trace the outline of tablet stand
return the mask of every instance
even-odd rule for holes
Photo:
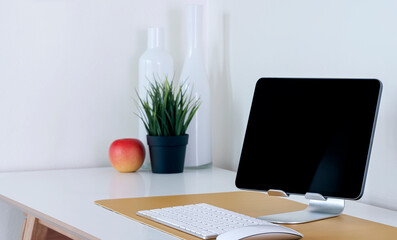
[[[305,198],[309,199],[309,203],[307,208],[301,211],[283,213],[279,214],[263,216],[258,218],[274,223],[285,224],[296,224],[310,222],[328,218],[335,217],[341,214],[344,208],[344,200],[338,199],[325,198],[321,194],[313,193],[306,193]],[[283,191],[279,190],[269,190],[268,193],[269,196],[275,196],[288,197],[289,195]]]

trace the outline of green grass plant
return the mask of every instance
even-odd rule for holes
[[[138,103],[138,109],[139,111],[138,116],[143,122],[149,136],[178,136],[185,135],[187,128],[198,109],[201,103],[200,98],[197,99],[193,96],[192,91],[188,91],[189,88],[183,84],[175,84],[174,81],[169,81],[166,76],[165,81],[156,80],[153,82],[149,82],[149,86],[147,89],[147,95],[143,98],[138,95],[139,102]]]

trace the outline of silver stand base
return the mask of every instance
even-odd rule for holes
[[[336,199],[332,199],[328,198],[326,201],[320,200],[310,200],[307,208],[301,211],[291,212],[279,214],[263,216],[257,218],[274,223],[285,224],[296,224],[310,222],[328,218],[335,217],[341,214],[344,208],[344,200]]]

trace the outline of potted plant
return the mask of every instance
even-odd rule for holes
[[[139,100],[138,105],[139,113],[138,115],[143,122],[147,132],[147,142],[149,146],[149,151],[151,159],[152,173],[178,173],[183,172],[185,158],[186,148],[188,141],[188,136],[186,132],[188,126],[200,105],[200,99],[195,99],[190,91],[188,93],[188,87],[181,84],[176,85],[166,77],[164,81],[158,81],[150,82],[145,99],[138,95]]]

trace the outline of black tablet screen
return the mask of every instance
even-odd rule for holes
[[[375,79],[303,79],[281,78],[263,78],[257,81],[242,150],[235,186],[245,189],[265,190],[274,189],[282,190],[288,193],[303,194],[307,192],[318,193],[330,197],[357,199],[361,197],[367,169],[381,88],[381,82]]]

